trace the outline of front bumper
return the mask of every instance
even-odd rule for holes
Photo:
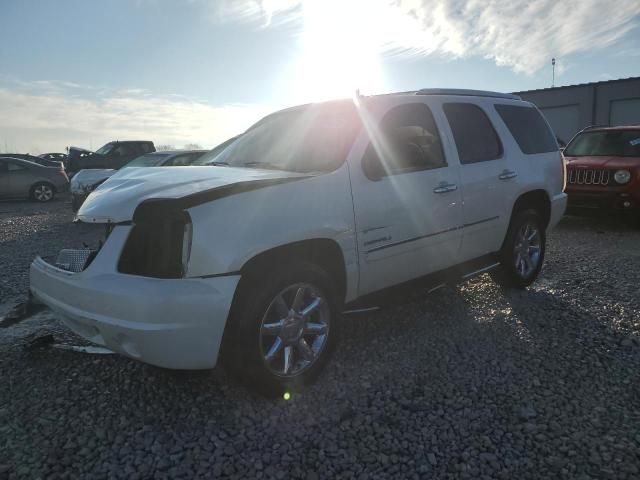
[[[234,293],[240,277],[236,275],[206,278],[160,279],[122,274],[105,267],[113,252],[102,252],[83,272],[73,273],[57,268],[39,257],[30,266],[31,292],[35,299],[49,306],[62,322],[81,337],[129,357],[157,366],[175,369],[201,369],[215,367],[224,329]],[[112,235],[127,237],[125,233],[113,231]]]
[[[568,205],[569,209],[593,209],[631,211],[635,211],[640,210],[640,195],[633,195],[627,192],[568,192]]]

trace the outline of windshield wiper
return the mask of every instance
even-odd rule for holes
[[[229,166],[229,163],[224,161],[215,161],[207,163],[207,165],[212,166]]]

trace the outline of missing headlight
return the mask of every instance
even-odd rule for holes
[[[180,278],[184,276],[189,258],[191,239],[191,221],[187,212],[170,208],[170,203],[164,202],[152,202],[141,204],[134,215],[134,223],[120,258],[118,266],[118,270],[123,273],[159,278]]]

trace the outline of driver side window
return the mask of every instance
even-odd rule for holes
[[[376,133],[378,138],[372,139],[361,162],[365,175],[371,180],[379,180],[386,176],[411,172],[445,167],[446,165],[440,138],[432,113],[428,106],[423,103],[411,103],[397,106],[389,111],[383,118]]]

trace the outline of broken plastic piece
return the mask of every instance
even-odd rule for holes
[[[91,354],[113,354],[116,353],[104,347],[94,346],[81,346],[75,345],[57,344],[53,344],[52,346],[59,349]]]

